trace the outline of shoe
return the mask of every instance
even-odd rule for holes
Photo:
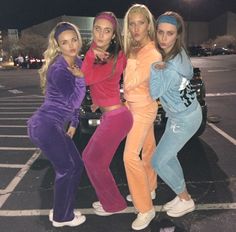
[[[147,227],[155,216],[155,210],[154,208],[149,211],[145,213],[138,213],[138,214],[137,218],[133,221],[132,225],[132,229],[137,230],[141,230]]]
[[[172,200],[163,205],[163,207],[164,211],[168,211],[169,210],[176,204],[180,201],[180,198],[177,196]]]
[[[151,198],[153,201],[156,197],[156,193],[154,189],[151,193]],[[126,196],[126,200],[129,202],[132,202],[132,198],[130,194]]]
[[[94,212],[96,215],[103,216],[109,216],[115,214],[117,214],[125,212],[125,209],[123,210],[118,211],[114,212],[108,212],[104,210],[102,206],[96,208],[94,208]]]
[[[167,215],[168,215],[172,217],[179,217],[184,215],[190,212],[194,211],[195,207],[195,204],[193,200],[192,199],[188,200],[180,199],[179,200],[173,207],[168,210],[167,211]]]
[[[103,206],[102,205],[100,202],[101,201],[95,201],[97,202],[93,202],[92,207],[95,209]]]
[[[86,218],[84,215],[81,215],[79,216],[75,214],[74,219],[70,221],[60,222],[52,221],[52,225],[55,227],[59,227],[68,226],[73,227],[78,226],[83,223],[85,222]]]
[[[49,212],[49,221],[51,221],[52,223],[53,219],[53,210],[52,208]],[[81,212],[77,210],[74,210],[74,214],[78,216],[81,216]]]

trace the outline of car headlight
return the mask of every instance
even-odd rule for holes
[[[89,126],[94,126],[95,127],[99,125],[100,125],[100,120],[98,119],[89,119],[88,122]]]

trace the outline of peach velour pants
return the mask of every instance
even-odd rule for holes
[[[133,116],[133,125],[130,131],[127,136],[126,141],[124,152],[124,162],[127,178],[130,194],[131,194],[133,203],[135,207],[139,212],[144,213],[152,209],[153,205],[150,192],[156,189],[157,185],[157,177],[156,173],[152,167],[151,160],[156,147],[156,143],[154,133],[154,127],[153,123],[155,119],[157,113],[158,105],[156,101],[146,106],[140,107],[135,106],[128,102],[128,106]]]

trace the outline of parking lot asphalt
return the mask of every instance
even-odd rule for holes
[[[25,84],[28,79],[24,82],[17,76],[18,83],[11,81],[15,86],[7,87],[7,80],[4,84],[0,79],[1,88],[0,95],[0,223],[0,232],[50,232],[54,231],[107,232],[132,232],[131,225],[136,216],[132,203],[128,203],[128,207],[125,213],[104,217],[96,216],[91,207],[92,202],[98,200],[85,171],[79,186],[76,201],[76,208],[80,210],[86,215],[87,219],[85,223],[78,227],[72,228],[66,227],[54,229],[48,219],[48,213],[52,206],[54,172],[48,160],[30,142],[27,136],[26,125],[27,119],[42,102],[42,96],[34,94],[25,95],[19,91],[11,92],[6,96],[10,90],[17,90],[16,85],[21,86],[19,90],[24,91],[28,90],[32,93],[36,92]],[[236,172],[235,165],[236,161],[235,150],[235,125],[234,120],[235,110],[232,106],[235,101],[235,94],[224,97],[208,97],[209,114],[221,116],[221,120],[214,124],[208,122],[206,130],[202,136],[191,139],[179,153],[179,158],[183,167],[188,189],[196,203],[197,208],[194,212],[179,218],[171,218],[162,211],[162,205],[174,197],[174,194],[160,178],[159,185],[156,191],[158,197],[153,201],[156,211],[156,216],[148,228],[140,232],[170,232],[174,231],[185,232],[207,232],[211,231],[218,232],[236,232]],[[120,146],[111,165],[111,169],[121,192],[124,197],[129,193],[122,159],[124,141]],[[75,141],[81,152],[88,141],[89,136],[80,137],[76,136]],[[161,131],[156,131],[157,143],[161,135]],[[11,73],[7,71],[3,73],[11,79]],[[25,71],[24,78],[28,78],[27,73]],[[33,75],[31,70],[28,75]]]

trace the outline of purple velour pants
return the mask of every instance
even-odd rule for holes
[[[109,167],[113,157],[120,143],[124,139],[131,128],[133,123],[133,119],[131,113],[126,106],[107,112],[103,114],[101,119],[101,123],[96,130],[90,140],[83,152],[82,156],[86,170],[92,184],[95,189],[97,196],[103,207],[105,211],[110,212],[116,212],[125,209],[127,205],[116,184],[110,169]]]
[[[37,114],[32,117],[28,122],[28,133],[30,138],[33,143],[41,149],[44,154],[49,160],[53,166],[56,174],[54,186],[53,220],[60,222],[73,220],[74,216],[74,211],[75,195],[80,179],[83,169],[83,162],[78,151],[75,146],[71,138],[67,136],[63,124],[53,119],[48,118],[44,115]]]

